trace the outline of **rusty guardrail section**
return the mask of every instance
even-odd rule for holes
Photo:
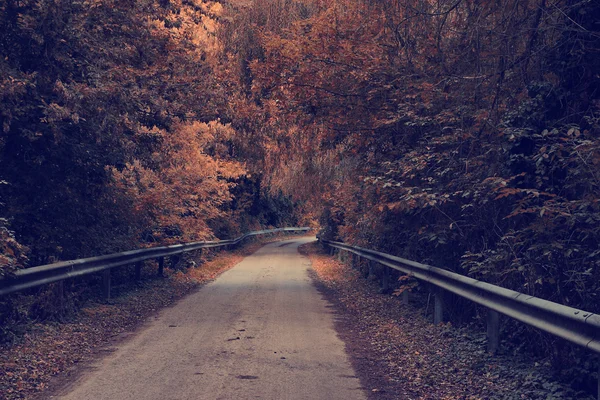
[[[503,314],[584,347],[600,354],[600,315],[570,307],[507,289],[435,267],[379,252],[343,243],[319,239],[321,243],[328,247],[345,251],[396,270],[432,284],[438,288],[448,291],[486,307],[492,315],[488,315],[488,350],[496,351],[498,344],[499,326],[497,313]],[[434,321],[437,323],[442,321],[443,297],[438,292],[435,296],[435,303]]]
[[[112,268],[136,264],[136,275],[139,279],[142,262],[149,259],[159,259],[159,276],[163,273],[164,257],[176,255],[191,251],[200,250],[206,248],[224,247],[228,246],[233,247],[250,237],[265,234],[281,232],[304,232],[311,229],[303,226],[302,228],[282,228],[250,232],[235,239],[216,241],[204,241],[128,251],[107,255],[61,262],[19,270],[11,277],[0,280],[0,296],[47,284],[98,272],[104,271],[109,273]],[[105,292],[108,298],[110,295],[110,274],[104,276]]]

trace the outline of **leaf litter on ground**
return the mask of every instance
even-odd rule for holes
[[[301,246],[300,251],[309,257],[312,263],[312,278],[325,297],[336,306],[338,311],[337,328],[359,377],[369,398],[382,400],[401,399],[484,399],[497,400],[594,398],[586,394],[574,392],[567,384],[553,380],[549,367],[542,362],[533,362],[526,357],[504,356],[492,356],[486,352],[484,333],[472,332],[469,327],[456,327],[449,323],[435,326],[423,315],[423,311],[411,305],[405,306],[397,297],[379,293],[378,283],[362,278],[360,272],[326,254],[317,242]]]

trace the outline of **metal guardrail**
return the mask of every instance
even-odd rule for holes
[[[507,289],[435,267],[379,252],[338,242],[319,239],[324,245],[351,253],[363,258],[413,276],[418,279],[428,282],[441,289],[446,290],[488,308],[493,313],[499,313],[503,314],[584,347],[600,354],[600,315],[570,307]],[[498,341],[498,318],[497,314],[493,318],[488,317],[488,338],[495,342],[491,349],[488,343],[488,350],[494,351]],[[443,296],[435,295],[436,309],[434,320],[441,323],[441,315],[443,308]]]
[[[142,262],[149,259],[159,259],[159,274],[162,275],[164,261],[164,257],[176,255],[191,251],[225,246],[234,247],[249,237],[278,232],[303,232],[311,229],[307,227],[300,228],[283,228],[250,232],[235,239],[216,241],[203,241],[181,244],[128,251],[107,255],[61,262],[19,270],[11,277],[0,279],[0,296],[47,284],[102,271],[109,272],[104,276],[105,295],[110,298],[110,270],[117,267],[136,264],[136,275],[139,279]]]

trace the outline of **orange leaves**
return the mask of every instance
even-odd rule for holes
[[[392,295],[396,296],[400,296],[406,291],[410,292],[419,285],[418,281],[411,275],[401,275],[398,279],[400,286],[393,291]]]
[[[379,206],[379,210],[382,212],[386,210],[387,209],[393,211],[402,207],[407,204],[404,202],[393,202],[389,203],[384,204],[386,205]]]
[[[28,259],[26,255],[29,249],[18,242],[15,237],[13,232],[7,228],[7,221],[0,217],[0,280],[6,276],[10,276],[16,270],[24,267],[28,261]]]
[[[207,238],[210,234],[206,222],[223,214],[222,206],[232,199],[229,190],[232,186],[232,181],[246,172],[240,163],[228,159],[227,149],[224,143],[232,138],[233,132],[230,126],[213,121],[209,123],[192,122],[188,123],[176,122],[170,132],[154,127],[150,129],[139,129],[140,133],[160,137],[160,150],[152,158],[160,164],[156,167],[145,166],[141,160],[135,160],[120,171],[111,167],[114,185],[131,196],[141,217],[150,221],[158,238],[166,239],[164,228],[178,226],[177,240],[184,241]]]

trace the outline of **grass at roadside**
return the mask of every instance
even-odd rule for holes
[[[200,266],[182,271],[166,270],[166,278],[150,278],[117,291],[119,295],[107,302],[92,298],[78,311],[74,313],[64,322],[44,322],[30,323],[25,332],[13,344],[0,346],[0,400],[10,400],[31,398],[44,391],[59,377],[64,377],[75,371],[78,365],[82,364],[96,356],[101,349],[124,338],[160,310],[173,304],[187,294],[212,280],[267,243],[287,238],[285,236],[273,236],[248,243],[236,251],[214,253],[209,260],[196,260]]]

